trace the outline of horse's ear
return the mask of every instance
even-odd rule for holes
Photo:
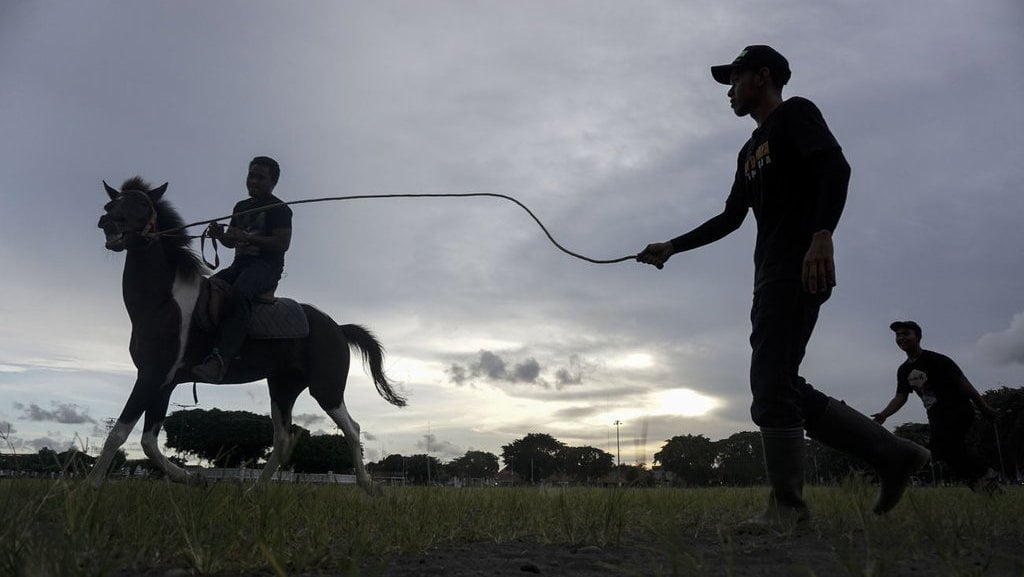
[[[155,202],[159,201],[164,193],[165,193],[169,183],[165,182],[164,184],[152,190],[148,193],[152,201]]]
[[[111,200],[115,200],[120,194],[120,192],[113,188],[108,185],[104,179],[103,185],[107,193]]]

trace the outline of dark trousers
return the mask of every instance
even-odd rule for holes
[[[214,275],[232,284],[232,290],[224,305],[218,330],[215,346],[222,358],[228,362],[238,354],[245,339],[251,315],[253,301],[257,296],[274,288],[281,278],[282,270],[261,259],[253,258],[236,258],[231,266]]]
[[[930,446],[934,459],[946,462],[952,469],[955,476],[964,481],[971,482],[982,476],[988,469],[987,464],[967,442],[967,437],[975,418],[973,406],[969,404],[952,410],[933,410],[928,413],[930,432]]]
[[[831,292],[815,295],[806,293],[799,282],[775,282],[764,286],[755,292],[751,314],[752,331],[750,339],[752,350],[750,377],[752,396],[751,415],[754,423],[763,428],[791,428],[802,427],[823,413],[829,399],[799,375],[799,367],[817,320],[820,307],[829,297]]]

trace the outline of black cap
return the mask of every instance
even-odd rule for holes
[[[745,47],[730,64],[720,65],[711,67],[712,76],[718,83],[730,85],[730,75],[734,69],[752,69],[756,70],[766,66],[769,70],[772,78],[778,87],[782,87],[789,81],[791,74],[788,62],[779,52],[766,45],[753,45]]]
[[[895,321],[890,324],[890,329],[895,332],[904,329],[909,329],[913,331],[916,335],[921,336],[921,328],[916,322],[912,321]]]

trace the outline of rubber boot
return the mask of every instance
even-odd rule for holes
[[[737,529],[743,533],[760,533],[770,529],[790,529],[810,519],[810,513],[802,497],[805,448],[804,432],[802,428],[761,428],[761,433],[767,477],[771,488],[766,509],[763,513],[741,524]]]
[[[808,423],[807,432],[810,437],[833,448],[861,458],[876,470],[880,483],[880,488],[873,510],[878,515],[890,510],[899,502],[913,474],[926,465],[931,457],[930,451],[910,441],[896,436],[872,419],[849,407],[841,401],[830,398],[825,410],[813,423]]]

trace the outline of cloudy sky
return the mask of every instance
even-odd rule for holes
[[[737,151],[755,125],[730,113],[725,88],[710,79],[709,65],[729,62],[745,44],[770,43],[789,58],[794,76],[784,95],[807,96],[819,105],[854,168],[848,204],[836,236],[839,285],[821,318],[802,372],[812,383],[869,414],[882,408],[894,392],[896,367],[902,358],[887,327],[893,319],[915,319],[924,327],[924,346],[953,356],[980,390],[1024,383],[1024,229],[1017,222],[1024,211],[1020,100],[1024,92],[1024,9],[1017,0],[974,2],[696,2],[35,2],[0,2],[0,258],[5,272],[0,297],[0,429],[19,451],[101,444],[104,420],[119,414],[135,376],[127,351],[130,325],[119,294],[124,255],[107,252],[96,223],[105,199],[100,180],[116,185],[136,174],[170,186],[167,195],[188,222],[224,215],[243,196],[247,160],[266,153],[282,162],[278,195],[285,200],[355,194],[489,191],[513,195],[532,208],[564,246],[594,258],[618,258],[690,229],[723,208]],[[618,419],[623,461],[646,460],[672,435],[694,433],[717,439],[753,427],[748,418],[748,344],[754,219],[717,244],[674,257],[663,272],[631,262],[595,266],[558,252],[523,211],[504,200],[377,200],[295,206],[294,237],[280,294],[317,305],[342,323],[360,323],[374,330],[388,349],[387,368],[410,400],[401,410],[382,401],[358,366],[351,373],[347,398],[371,458],[428,451],[446,461],[471,449],[492,451],[532,431],[613,451]],[[265,385],[198,388],[200,407],[270,412]],[[313,430],[334,430],[310,398],[300,398],[296,421]],[[925,420],[915,399],[888,424]],[[191,404],[191,387],[181,386],[171,402]],[[125,448],[139,456],[138,430]]]

